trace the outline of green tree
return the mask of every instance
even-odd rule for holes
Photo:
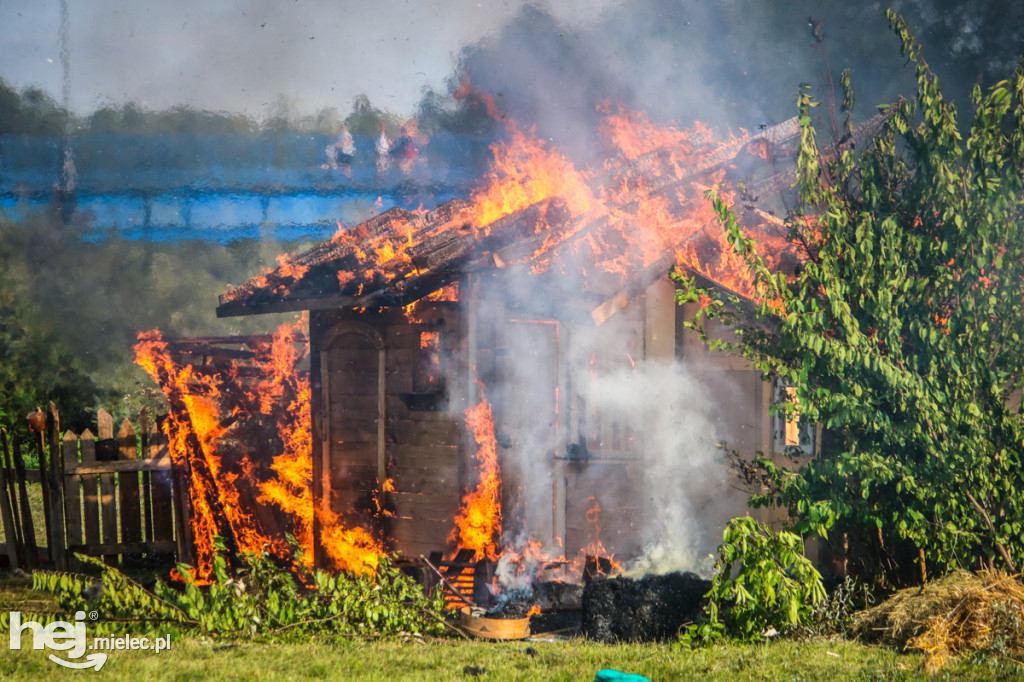
[[[850,568],[890,583],[910,583],[957,565],[977,567],[979,560],[1012,568],[1024,558],[1024,430],[1019,397],[1024,377],[1024,242],[1020,228],[1024,214],[1024,60],[1009,79],[972,93],[973,119],[965,140],[958,129],[958,117],[900,15],[886,13],[907,60],[916,67],[917,95],[891,105],[886,130],[862,150],[822,154],[810,114],[817,103],[803,90],[798,98],[802,133],[798,162],[800,206],[789,219],[791,241],[803,251],[804,265],[794,277],[771,272],[724,202],[713,198],[733,249],[745,258],[758,293],[754,318],[739,316],[737,302],[679,276],[681,302],[705,294],[711,301],[692,323],[699,329],[710,316],[735,326],[740,342],[733,346],[769,377],[795,388],[776,410],[823,426],[828,437],[819,457],[792,472],[761,460],[774,479],[774,489],[754,502],[787,507],[796,531],[848,539]]]
[[[35,276],[33,263],[22,247],[25,229],[0,218],[0,270],[4,273],[0,280],[0,425],[11,430],[17,437],[28,438],[25,416],[38,405],[44,406],[52,399],[61,410],[62,426],[80,428],[89,423],[88,414],[95,406],[100,389],[83,370],[72,348],[64,341],[34,291]]]

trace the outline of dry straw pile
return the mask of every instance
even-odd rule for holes
[[[957,572],[920,588],[902,590],[886,601],[858,615],[854,624],[854,633],[863,640],[879,642],[903,648],[923,651],[927,656],[925,666],[928,671],[937,671],[955,656],[972,651],[983,651],[1008,657],[1020,661],[1024,658],[1024,586],[1019,579],[996,570],[986,570],[976,574]]]

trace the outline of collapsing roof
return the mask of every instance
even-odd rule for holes
[[[745,135],[717,144],[706,131],[678,135],[668,143],[639,153],[619,149],[601,169],[580,171],[569,200],[551,191],[535,202],[523,202],[495,220],[482,206],[484,191],[469,200],[454,199],[426,212],[392,208],[304,252],[281,260],[278,267],[222,294],[217,312],[220,317],[303,310],[405,306],[459,280],[463,274],[505,268],[521,270],[539,278],[557,279],[587,271],[576,302],[591,309],[632,284],[644,287],[676,263],[729,288],[743,290],[743,282],[732,273],[739,263],[727,264],[730,255],[704,192],[726,180],[734,186],[745,181],[747,189],[733,200],[758,242],[769,242],[770,259],[777,268],[797,263],[798,256],[791,251],[782,222],[769,211],[792,184],[792,170],[778,171],[778,159],[791,160],[800,129],[794,118],[752,136]],[[862,142],[879,131],[885,117],[875,116],[844,141],[846,147]],[[530,182],[530,169],[506,178],[494,173],[491,185],[507,182],[512,188]]]

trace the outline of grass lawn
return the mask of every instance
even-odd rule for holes
[[[47,660],[45,651],[6,651],[0,662],[0,676],[32,680],[64,679],[70,675],[87,675],[89,679],[169,680],[203,680],[304,679],[453,681],[458,680],[543,680],[590,681],[602,667],[642,674],[655,681],[700,679],[719,680],[854,680],[951,679],[962,680],[1021,679],[1024,667],[992,659],[962,663],[932,678],[920,670],[921,657],[844,641],[800,643],[783,641],[765,645],[730,645],[688,652],[669,645],[601,645],[579,640],[500,643],[451,640],[392,642],[311,641],[299,644],[212,641],[192,638],[173,642],[169,652],[112,652],[100,673],[66,670]]]
[[[602,645],[579,639],[551,641],[490,642],[453,639],[386,641],[323,640],[314,638],[298,643],[265,643],[234,639],[211,639],[197,636],[173,637],[169,652],[112,651],[100,672],[64,670],[47,658],[48,651],[30,649],[26,632],[24,648],[16,651],[0,643],[0,678],[47,680],[79,675],[84,679],[176,680],[308,680],[319,679],[396,681],[537,680],[591,681],[598,670],[609,668],[640,674],[658,682],[697,679],[722,680],[852,680],[952,679],[962,680],[1022,679],[1024,667],[1007,660],[988,657],[962,661],[932,678],[921,670],[922,656],[838,639],[807,642],[780,641],[759,645],[726,645],[692,651],[669,645]],[[28,578],[0,577],[0,611],[57,612],[53,596],[31,590]],[[122,634],[139,636],[127,624]]]

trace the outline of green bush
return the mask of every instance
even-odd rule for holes
[[[890,10],[888,19],[917,78],[917,94],[887,106],[884,128],[874,139],[856,146],[819,145],[813,120],[818,103],[806,91],[799,94],[798,207],[788,218],[790,245],[803,261],[796,271],[774,271],[720,195],[713,198],[733,251],[745,259],[756,290],[754,319],[738,312],[750,306],[681,277],[680,301],[696,300],[703,292],[711,302],[700,314],[733,325],[741,342],[731,345],[767,377],[793,389],[773,408],[784,417],[822,426],[821,453],[792,472],[765,462],[770,492],[751,501],[785,508],[798,534],[843,537],[851,572],[886,587],[919,583],[955,568],[998,563],[1013,574],[1024,551],[1024,426],[1019,397],[1024,384],[1024,240],[1024,60],[1008,79],[972,92],[973,119],[963,126],[957,109],[946,97],[904,21]],[[853,100],[848,72],[841,79],[847,111]]]
[[[746,641],[752,641],[776,633],[782,634],[796,626],[809,626],[813,621],[815,605],[825,600],[826,596],[821,577],[810,561],[803,556],[803,543],[800,537],[787,531],[777,532],[749,517],[738,517],[730,520],[725,530],[705,611],[705,621],[690,627],[683,640],[690,644],[710,643],[724,635]]]

